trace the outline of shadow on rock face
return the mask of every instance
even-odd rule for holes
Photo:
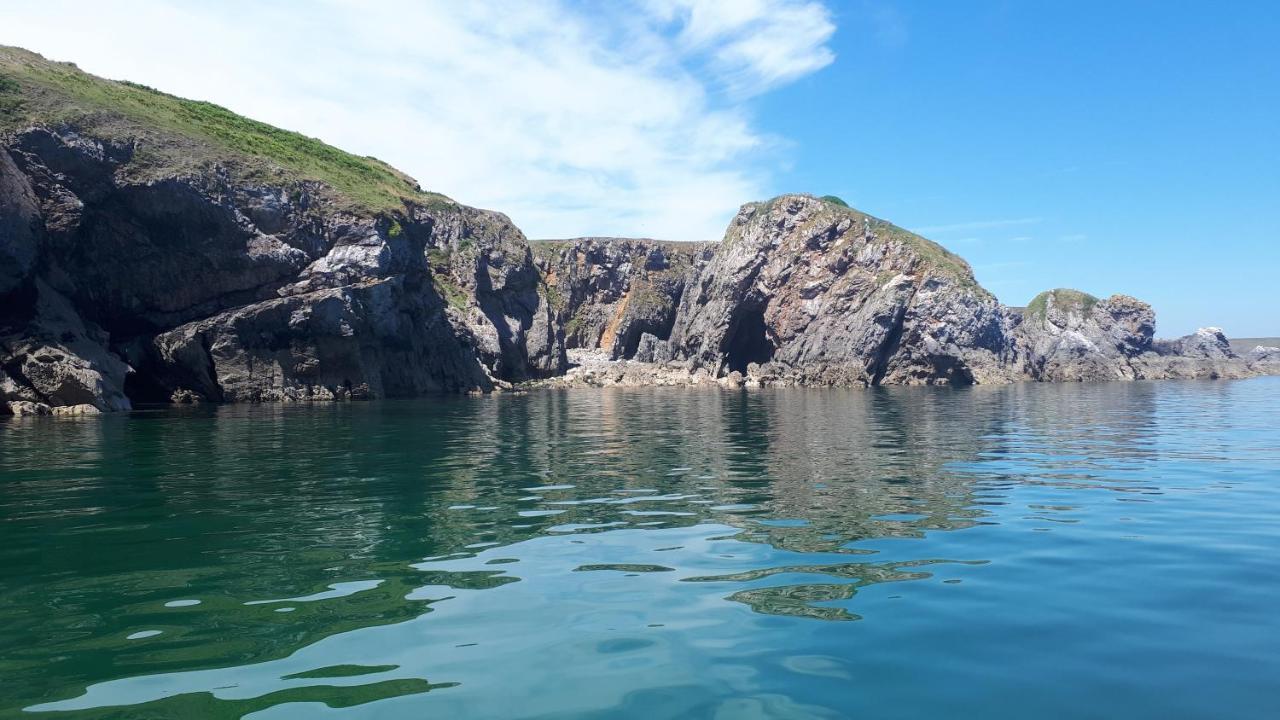
[[[764,364],[772,359],[775,349],[773,342],[769,339],[764,317],[764,307],[746,309],[728,335],[725,350],[726,364],[729,370],[745,373],[751,363]]]

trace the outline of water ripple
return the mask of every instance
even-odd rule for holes
[[[1190,717],[1255,716],[1269,703],[1280,663],[1273,606],[1280,579],[1280,380],[1233,383],[1148,383],[990,388],[732,392],[667,389],[535,392],[528,395],[347,404],[150,410],[80,421],[18,420],[0,423],[0,710],[72,717],[298,717],[321,706],[350,717],[812,717],[1065,716]]]

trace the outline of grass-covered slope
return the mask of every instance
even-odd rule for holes
[[[444,196],[422,192],[411,178],[375,158],[352,155],[312,138],[244,117],[211,103],[185,99],[130,82],[108,80],[85,73],[72,64],[49,61],[38,54],[18,48],[0,45],[0,138],[30,126],[69,126],[86,135],[109,141],[131,142],[138,148],[129,170],[143,178],[203,169],[217,164],[232,169],[246,178],[275,182],[318,181],[330,188],[333,200],[346,209],[380,212],[402,207],[404,200],[426,203],[445,200]]]
[[[991,294],[977,283],[971,267],[964,259],[937,243],[887,221],[863,212],[851,206],[839,197],[828,195],[817,199],[822,201],[824,212],[809,222],[815,226],[827,223],[833,215],[849,217],[858,226],[866,226],[881,242],[897,242],[910,249],[925,265],[954,280],[962,287],[974,290],[986,295]],[[796,195],[781,195],[758,205],[764,212],[772,209],[777,203]],[[812,198],[809,194],[799,197]]]
[[[1024,317],[1033,318],[1043,320],[1047,313],[1050,297],[1055,306],[1069,311],[1073,310],[1082,314],[1087,313],[1099,302],[1099,298],[1077,290],[1066,288],[1059,288],[1041,293],[1031,300],[1025,308]]]

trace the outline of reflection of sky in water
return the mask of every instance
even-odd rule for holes
[[[649,389],[337,405],[202,408],[71,422],[13,422],[0,426],[0,465],[6,485],[0,521],[1,696],[54,717],[126,717],[142,703],[160,716],[312,718],[326,705],[348,717],[815,716],[937,717],[961,708],[984,717],[1023,717],[1080,707],[1079,718],[1123,709],[1130,718],[1206,712],[1249,715],[1280,671],[1271,603],[1280,587],[1279,380],[1236,383],[1145,383],[934,390],[728,392]]]

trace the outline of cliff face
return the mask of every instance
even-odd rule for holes
[[[700,249],[697,261],[688,264],[677,300],[661,305],[672,318],[669,333],[645,329],[634,348],[620,352],[596,342],[611,355],[642,362],[616,366],[591,363],[570,372],[568,384],[660,384],[708,382],[756,385],[988,384],[1021,381],[1073,381],[1243,377],[1280,370],[1280,354],[1262,348],[1245,358],[1235,355],[1220,330],[1210,328],[1174,341],[1154,340],[1155,315],[1148,304],[1121,294],[1102,300],[1066,288],[1041,294],[1025,309],[1006,308],[977,284],[967,263],[936,244],[831,200],[797,194],[743,206],[720,244]],[[584,317],[610,317],[617,305],[617,295],[584,294],[575,312]],[[592,257],[631,256],[652,242],[612,240],[591,243]],[[554,274],[585,266],[568,253],[547,265]],[[575,338],[573,347],[592,347],[598,331]]]
[[[699,244],[608,238],[529,242],[506,217],[429,193],[389,166],[235,115],[225,109],[90,75],[21,50],[0,47],[0,413],[92,412],[127,409],[135,402],[252,401],[392,397],[439,391],[487,391],[516,382],[553,378],[553,382],[792,385],[956,384],[1181,377],[1237,377],[1280,370],[1280,351],[1265,347],[1239,358],[1214,328],[1174,341],[1156,341],[1151,307],[1125,295],[1101,300],[1068,289],[1046,292],[1023,311],[1004,307],[977,284],[967,263],[928,240],[829,199],[790,195],[742,207],[720,243]],[[580,365],[566,377],[570,349]]]
[[[639,239],[611,238],[579,238],[570,240],[538,241],[533,244],[537,265],[544,276],[551,303],[564,327],[566,347],[570,349],[599,349],[612,359],[632,358],[636,353],[643,334],[665,337],[670,334],[677,308],[692,270],[706,263],[712,254],[713,245],[706,243],[678,243]]]
[[[0,89],[8,93],[0,144],[0,406],[20,413],[75,406],[81,411],[125,409],[133,400],[259,400],[412,395],[434,390],[480,390],[563,371],[565,362],[562,332],[542,294],[542,279],[523,236],[506,217],[419,191],[411,181],[370,159],[355,158],[311,140],[252,123],[215,108],[96,78],[17,50],[0,49]],[[280,142],[275,155],[247,153],[221,138],[229,126],[241,134],[235,142]],[[198,118],[184,125],[156,118],[189,111]],[[93,105],[101,94],[114,94],[107,109]],[[370,195],[360,178],[381,191]]]
[[[997,300],[978,286],[964,261],[927,240],[838,204],[807,196],[794,195],[745,206],[734,220],[712,259],[694,274],[681,301],[669,341],[655,352],[660,357],[685,361],[716,376],[726,371],[786,382],[846,385],[995,382],[1009,379],[1004,364],[1006,324]]]

